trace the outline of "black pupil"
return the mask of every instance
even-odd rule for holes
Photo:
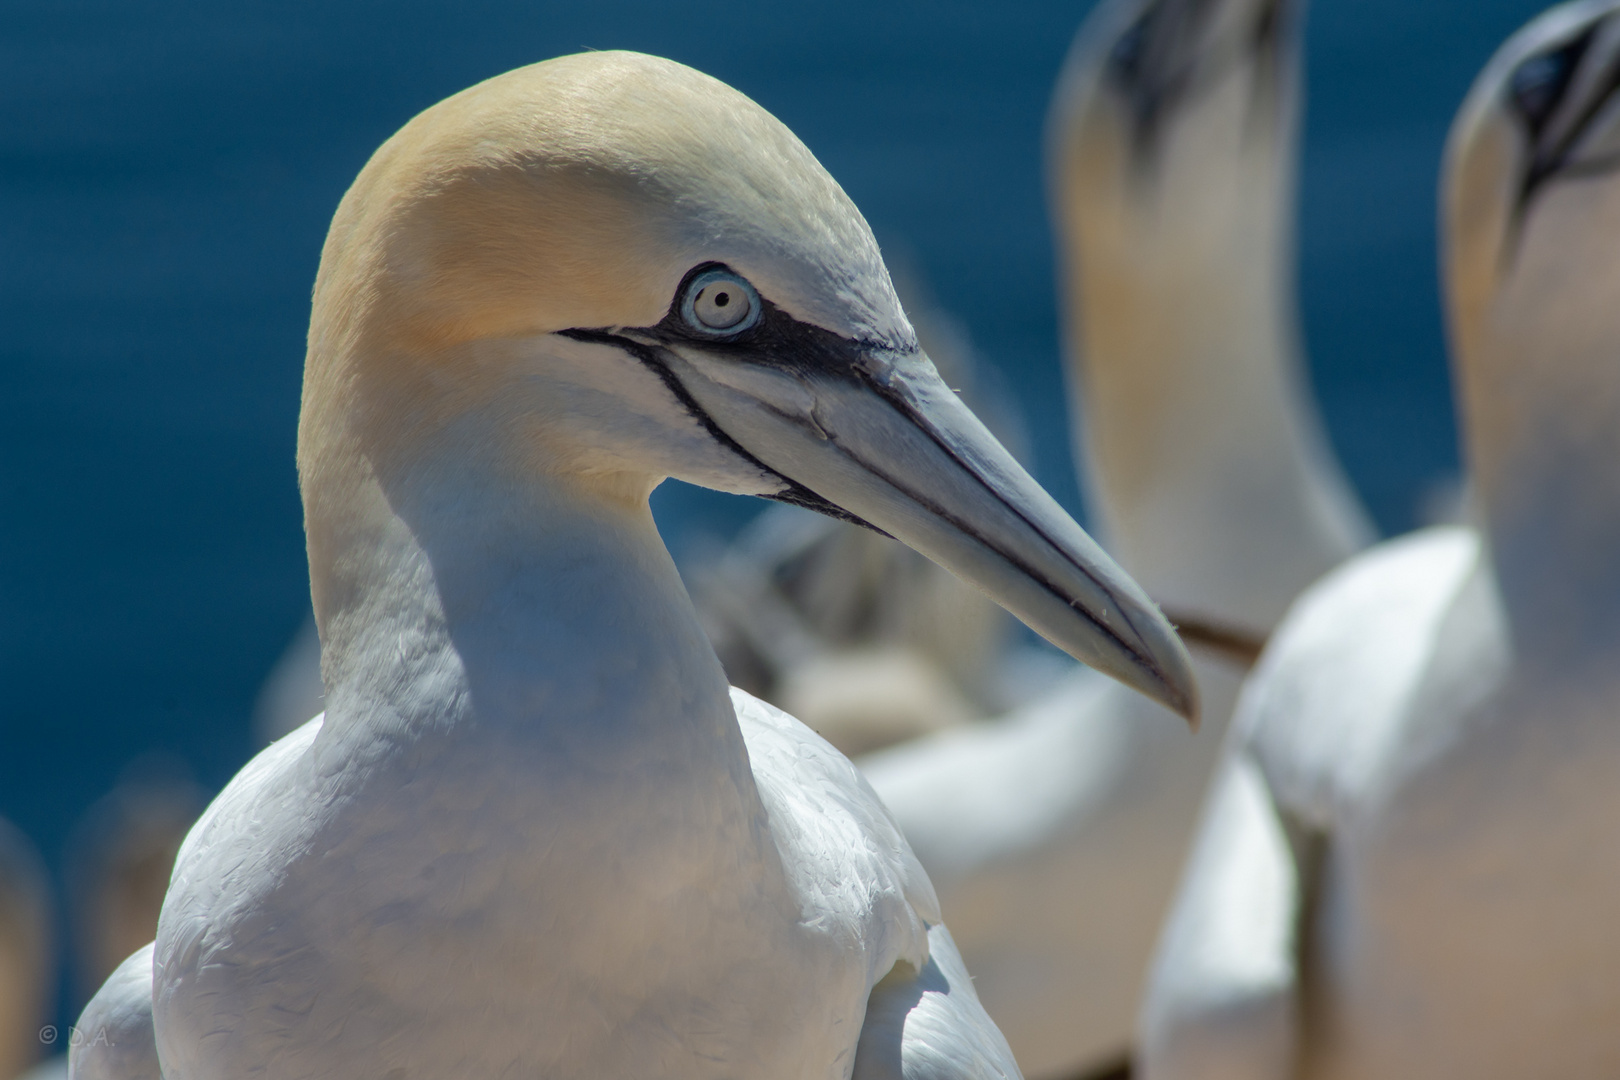
[[[714,298],[714,303],[716,307],[722,308],[727,306],[730,301],[729,293],[721,291],[717,293]]]

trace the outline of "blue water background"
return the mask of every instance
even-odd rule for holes
[[[220,786],[255,748],[247,722],[256,689],[308,606],[293,450],[308,296],[325,227],[342,191],[373,149],[412,114],[470,83],[530,61],[584,48],[626,47],[667,55],[712,73],[754,97],[794,129],[840,180],[882,236],[904,245],[1017,393],[1033,430],[1036,474],[1077,512],[1057,354],[1052,255],[1042,196],[1041,130],[1049,89],[1086,4],[919,2],[666,3],[172,2],[5,0],[0,16],[0,805],[56,862],[73,823],[131,759],[153,750],[182,757],[206,786]],[[1457,467],[1437,296],[1434,195],[1445,128],[1475,72],[1502,38],[1539,8],[1522,0],[1320,0],[1309,17],[1309,121],[1304,159],[1301,290],[1313,377],[1337,451],[1386,532],[1412,527],[1424,490]],[[656,499],[662,527],[679,553],[699,533],[733,530],[755,505],[667,484]]]

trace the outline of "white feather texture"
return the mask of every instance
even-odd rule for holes
[[[162,1071],[154,1042],[152,1015],[152,945],[148,944],[135,952],[116,968],[82,1012],[69,1053],[68,1075],[83,1080],[162,1080]]]
[[[1620,891],[1614,832],[1620,764],[1619,606],[1620,486],[1614,481],[1620,401],[1614,358],[1620,347],[1620,259],[1608,239],[1620,224],[1620,187],[1614,169],[1620,4],[1605,0],[1556,7],[1509,40],[1480,77],[1454,126],[1445,175],[1446,269],[1454,357],[1480,527],[1434,529],[1372,550],[1311,590],[1291,612],[1245,691],[1197,847],[1161,947],[1143,1014],[1143,1073],[1152,1080],[1183,1077],[1314,1078],[1605,1076],[1620,1074],[1620,936],[1612,932]]]

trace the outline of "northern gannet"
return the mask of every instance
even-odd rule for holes
[[[1437,527],[1372,549],[1311,589],[1285,619],[1243,696],[1144,1006],[1142,1063],[1147,1078],[1602,1077],[1620,1075],[1620,865],[1615,828],[1620,786],[1620,366],[1620,2],[1605,0],[1554,7],[1509,40],[1479,76],[1451,131],[1443,189],[1444,258],[1454,371],[1479,528]]]
[[[138,953],[86,1008],[85,1027],[148,1009],[165,1080],[316,1077],[979,1077],[1018,1074],[1004,1041],[978,1005],[921,870],[896,827],[849,762],[789,716],[728,687],[650,514],[646,498],[664,476],[799,503],[884,528],[979,585],[1066,650],[1186,713],[1196,706],[1187,655],[1154,606],[1014,462],[939,379],[917,346],[865,221],[805,147],[763,109],[721,83],[667,60],[608,51],[565,57],[499,76],[428,109],[381,147],[342,201],[324,247],[314,298],[298,449],[313,597],[323,648],[327,712],[258,754],[212,803],[181,849],[149,965]],[[73,1062],[79,1076],[101,1067],[89,1050]]]
[[[851,756],[1006,710],[1033,697],[1062,665],[1050,652],[1008,647],[1011,617],[983,593],[918,553],[870,529],[787,505],[768,508],[719,553],[682,568],[702,623],[732,684],[783,708]],[[1016,457],[1023,433],[1020,418],[985,380],[966,332],[932,297],[917,272],[899,274],[896,291],[922,346],[939,373]],[[301,726],[324,708],[319,639],[312,611],[271,669],[258,695],[253,716],[254,733],[266,744]]]
[[[1084,671],[1000,724],[957,731],[862,759],[862,769],[896,817],[939,890],[980,995],[1027,1071],[1038,1076],[1103,1066],[1127,1052],[1157,933],[1176,886],[1244,665],[1297,592],[1371,539],[1372,531],[1328,451],[1306,391],[1295,326],[1292,237],[1299,97],[1299,5],[1289,0],[1123,0],[1101,6],[1081,30],[1057,91],[1050,123],[1053,207],[1063,259],[1069,374],[1081,423],[1076,455],[1106,544],[1171,615],[1213,647],[1196,664],[1207,727],[1193,740],[1162,710]]]
[[[50,890],[44,865],[27,837],[8,821],[0,817],[0,1080],[10,1080],[23,1074],[50,1047],[41,1042],[41,1026],[47,1021],[54,996],[54,953],[50,913]]]

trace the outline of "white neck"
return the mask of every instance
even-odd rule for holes
[[[328,728],[367,727],[411,738],[434,731],[469,741],[495,736],[499,745],[525,744],[561,776],[599,778],[611,803],[633,790],[639,799],[721,798],[745,819],[753,816],[758,800],[724,677],[646,505],[649,479],[587,485],[578,477],[510,467],[500,452],[446,430],[404,464],[378,465],[361,453],[322,471],[320,492],[306,492],[313,582],[328,692]],[[488,419],[474,414],[457,423],[489,431]]]
[[[1297,344],[1292,287],[1293,138],[1250,128],[1239,153],[1207,132],[1247,130],[1245,84],[1233,79],[1232,90],[1203,107],[1239,111],[1238,122],[1199,124],[1185,118],[1166,133],[1147,191],[1124,195],[1113,213],[1080,210],[1084,191],[1058,195],[1071,203],[1065,236],[1070,383],[1083,424],[1077,435],[1077,457],[1088,486],[1089,506],[1111,553],[1169,610],[1262,632],[1275,624],[1297,591],[1371,539],[1371,530],[1331,456],[1308,396]]]

